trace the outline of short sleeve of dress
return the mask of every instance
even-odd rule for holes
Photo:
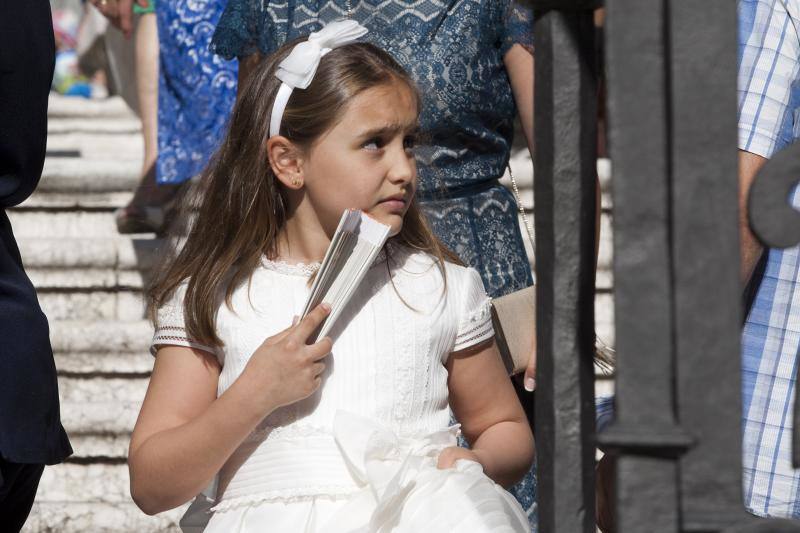
[[[519,0],[507,0],[502,22],[503,28],[500,38],[501,55],[505,55],[515,44],[519,44],[531,53],[533,53],[534,44],[533,41],[533,9],[525,5]]]
[[[261,50],[260,43],[265,24],[271,19],[265,9],[263,0],[229,0],[215,30],[211,43],[211,48],[214,53],[226,59],[241,58],[246,57]]]
[[[459,323],[453,352],[458,351],[474,346],[491,338],[494,334],[490,308],[491,300],[486,293],[480,276],[476,270],[468,267],[465,274],[465,279],[455,287],[462,293],[460,298],[461,304]]]
[[[202,350],[218,357],[218,351],[214,348],[194,340],[189,336],[185,326],[184,309],[183,303],[186,290],[186,282],[178,286],[169,300],[158,309],[154,336],[150,348],[151,355],[155,356],[159,348],[165,346],[182,346]]]

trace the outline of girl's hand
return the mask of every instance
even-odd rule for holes
[[[266,412],[307,398],[317,390],[321,383],[321,374],[325,369],[325,365],[322,361],[332,350],[332,340],[327,337],[311,345],[306,344],[308,339],[330,313],[330,307],[326,304],[321,304],[312,311],[300,322],[265,340],[252,356],[244,371],[258,384],[264,388],[263,405]]]
[[[440,454],[438,458],[437,468],[442,469],[452,468],[457,460],[464,459],[476,462],[484,466],[477,453],[469,449],[457,446],[453,446],[444,449]]]

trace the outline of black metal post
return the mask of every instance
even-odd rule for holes
[[[608,0],[606,37],[608,102],[615,216],[614,261],[617,367],[615,424],[600,436],[601,442],[618,453],[616,510],[618,530],[624,532],[676,533],[680,530],[678,472],[676,459],[690,444],[689,438],[679,426],[675,417],[674,373],[674,322],[670,203],[670,155],[668,53],[668,21],[664,0]]]
[[[537,240],[537,332],[539,387],[537,391],[536,418],[538,462],[539,530],[550,533],[594,533],[594,410],[593,395],[595,187],[596,179],[596,80],[594,70],[594,29],[591,9],[584,8],[571,11],[538,11],[535,25],[536,47],[535,136],[535,217]]]

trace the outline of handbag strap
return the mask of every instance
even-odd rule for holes
[[[606,373],[611,373],[615,365],[615,350],[609,346],[595,333],[595,363]],[[529,239],[532,246],[535,262],[535,249],[534,230],[528,219],[527,215],[522,204],[520,193],[509,161],[508,165],[508,170],[514,195]]]
[[[532,247],[532,251],[535,257],[535,248],[534,231],[523,206],[518,186],[516,181],[509,161],[507,165],[508,170],[512,186],[512,188],[517,204],[521,216],[530,242]]]

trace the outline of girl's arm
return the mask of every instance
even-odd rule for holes
[[[244,395],[248,387],[245,380],[238,381],[216,402],[216,391],[220,367],[214,356],[199,350],[168,345],[158,351],[148,390],[133,433],[129,453],[129,463],[132,498],[146,514],[154,514],[177,506],[189,500],[206,486],[243,439],[249,434],[261,418],[260,409]]]
[[[463,433],[471,446],[471,450],[455,447],[444,450],[439,459],[439,468],[448,468],[459,458],[473,459],[481,463],[487,475],[501,485],[509,486],[521,479],[531,466],[534,456],[534,440],[524,412],[508,377],[495,344],[492,340],[461,351],[452,353],[447,363],[450,403],[456,418],[461,424]]]
[[[177,346],[167,346],[159,350],[144,402],[132,436],[128,459],[133,499],[145,513],[154,514],[181,505],[204,489],[239,445],[265,416],[277,408],[310,396],[320,385],[319,375],[325,368],[321,361],[331,350],[331,340],[326,338],[312,345],[306,345],[306,340],[328,314],[328,306],[319,306],[298,324],[268,339],[255,351],[242,374],[221,397],[216,397],[220,367],[214,356],[206,352]]]

